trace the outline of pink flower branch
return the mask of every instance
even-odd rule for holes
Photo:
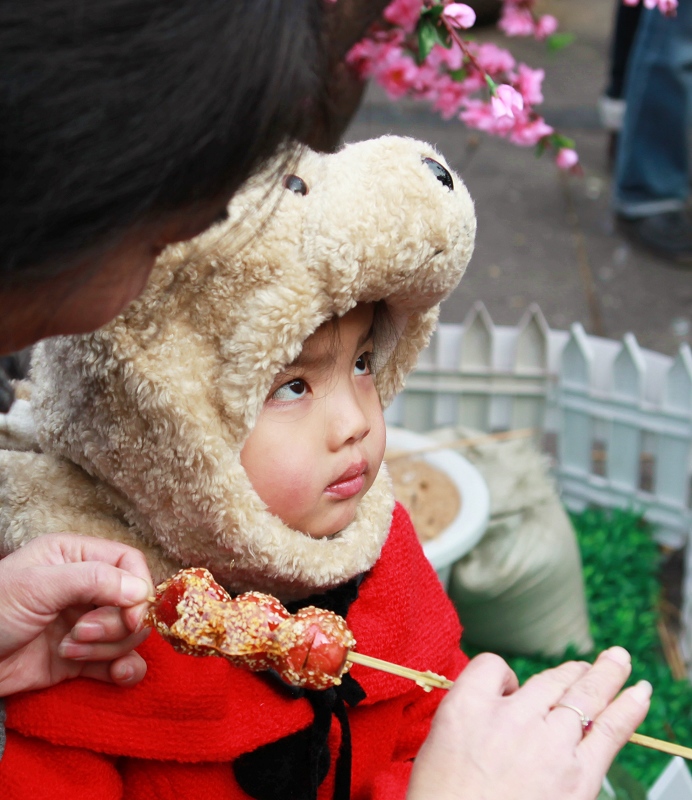
[[[409,97],[427,102],[445,119],[458,118],[468,126],[507,139],[518,146],[534,146],[539,154],[551,152],[559,168],[579,173],[578,155],[571,140],[553,129],[534,108],[543,102],[541,87],[545,72],[517,62],[509,52],[492,44],[481,44],[465,40],[459,31],[470,28],[475,23],[475,13],[468,5],[447,0],[392,0],[383,13],[383,19],[348,54],[347,61],[362,79],[372,78],[381,84],[391,98]],[[549,14],[540,16],[535,13],[536,0],[503,0],[503,10],[498,26],[507,36],[531,36],[557,47],[568,43],[569,38],[557,34],[557,20]],[[658,7],[662,13],[674,16],[678,0],[642,0],[647,8]],[[622,0],[629,5],[636,5],[641,0]]]

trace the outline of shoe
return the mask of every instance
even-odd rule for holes
[[[687,211],[681,210],[676,210],[650,216],[635,218],[617,217],[618,229],[631,241],[644,247],[667,261],[682,265],[692,265],[692,219]]]

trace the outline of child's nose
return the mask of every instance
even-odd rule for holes
[[[339,447],[346,443],[360,441],[370,432],[371,425],[367,404],[352,387],[348,389],[338,393],[338,397],[331,410],[331,446]]]

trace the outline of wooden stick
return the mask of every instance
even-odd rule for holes
[[[409,668],[380,659],[355,652],[349,651],[346,658],[347,661],[379,670],[412,680],[428,692],[433,688],[449,689],[453,686],[453,682],[443,676],[430,672],[423,672]],[[680,756],[692,761],[692,748],[668,742],[640,734],[633,733],[628,742],[676,756]]]
[[[673,743],[668,742],[640,734],[635,733],[630,737],[629,742],[662,752],[675,756],[679,756],[692,761],[692,748],[687,747]]]
[[[404,458],[415,457],[421,454],[447,449],[455,449],[464,447],[468,447],[492,441],[502,441],[523,438],[528,438],[536,433],[536,429],[531,428],[527,428],[480,435],[475,437],[458,439],[442,443],[443,442],[424,446],[420,448],[409,450],[399,450],[389,454],[385,454],[385,460],[390,461]]]
[[[427,691],[433,688],[441,688],[448,689],[453,686],[453,682],[446,678],[431,672],[423,672],[406,667],[373,657],[358,653],[353,651],[349,651],[345,660],[393,674],[412,680]]]

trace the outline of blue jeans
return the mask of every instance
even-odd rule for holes
[[[684,208],[689,194],[688,124],[692,93],[692,0],[680,0],[677,17],[667,18],[656,9],[642,11],[632,53],[628,64],[625,86],[626,112],[619,140],[615,171],[614,210],[625,217],[641,217]]]

